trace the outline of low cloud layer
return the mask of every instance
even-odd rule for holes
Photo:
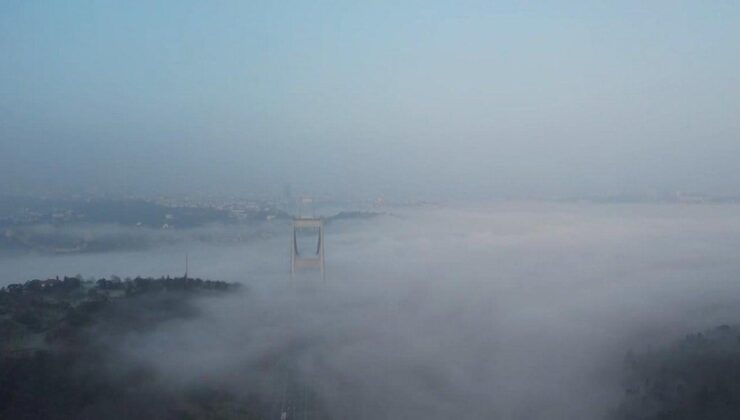
[[[521,418],[562,419],[603,417],[620,401],[622,361],[628,349],[641,350],[707,327],[740,321],[740,266],[735,255],[740,244],[740,218],[737,206],[621,205],[567,205],[521,203],[467,208],[404,209],[378,219],[334,224],[327,231],[327,282],[307,273],[289,282],[287,235],[277,229],[274,236],[236,246],[191,243],[165,248],[144,258],[138,253],[95,255],[96,266],[87,266],[90,256],[36,257],[37,266],[74,263],[84,275],[110,274],[160,274],[168,264],[157,265],[157,258],[166,261],[188,248],[196,275],[245,283],[245,291],[223,298],[200,300],[201,317],[164,324],[154,331],[128,336],[120,345],[120,358],[157,367],[165,387],[207,383],[227,387],[238,394],[256,393],[267,401],[281,398],[279,390],[289,382],[306,387],[322,408],[337,418]],[[28,265],[20,258],[9,265]]]

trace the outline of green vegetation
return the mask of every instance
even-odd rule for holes
[[[134,363],[119,363],[115,357],[117,338],[134,331],[152,329],[166,320],[198,316],[191,298],[205,294],[220,294],[234,289],[238,285],[217,281],[186,278],[140,278],[121,280],[117,278],[83,281],[77,277],[66,277],[62,279],[36,280],[8,286],[0,290],[0,418],[46,418],[50,419],[89,418],[259,418],[258,413],[266,411],[258,398],[237,398],[228,392],[201,386],[190,389],[170,389],[157,385],[156,372],[150,367]]]
[[[614,417],[618,419],[708,419],[719,420],[740,418],[740,327],[723,325],[707,332],[687,336],[682,340],[667,348],[638,355],[630,353],[627,357],[628,372],[625,397],[623,403]]]
[[[342,211],[325,219],[327,223],[344,220],[370,219],[383,215],[384,213],[369,211]]]

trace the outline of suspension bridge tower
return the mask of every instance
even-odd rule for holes
[[[300,269],[309,268],[319,269],[323,280],[325,278],[324,247],[324,226],[323,219],[314,217],[309,218],[303,217],[298,217],[293,219],[293,229],[291,249],[291,277],[294,277],[296,271]],[[310,249],[306,252],[302,252],[299,246],[299,237],[308,232],[316,234],[316,245],[315,249]]]

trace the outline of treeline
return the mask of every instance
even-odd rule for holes
[[[3,295],[11,296],[30,295],[45,295],[64,294],[82,289],[84,289],[92,296],[103,291],[122,291],[129,295],[151,291],[166,290],[193,290],[198,289],[221,290],[238,287],[238,283],[230,283],[222,281],[206,280],[199,278],[162,276],[158,278],[148,277],[139,277],[122,279],[114,275],[110,279],[102,278],[95,281],[89,280],[83,280],[80,276],[70,277],[65,276],[61,279],[57,277],[44,280],[36,279],[20,284],[11,284],[0,289],[0,303]]]
[[[153,291],[196,290],[200,289],[213,290],[229,290],[227,289],[238,287],[238,283],[228,283],[223,281],[205,280],[199,278],[181,277],[173,277],[147,278],[137,277],[132,279],[128,278],[123,280],[115,276],[110,279],[100,279],[95,282],[98,291],[107,291],[122,290],[128,295]]]
[[[36,279],[20,284],[12,284],[0,289],[0,336],[4,348],[13,347],[17,349],[28,347],[22,338],[30,334],[48,331],[60,326],[68,326],[75,327],[90,324],[95,313],[111,301],[157,292],[190,292],[198,290],[226,291],[236,288],[239,284],[188,277],[141,277],[122,279],[114,276],[109,279],[84,280],[80,277],[66,277],[60,278],[56,277],[44,280]]]
[[[629,353],[626,358],[627,369],[624,400],[614,416],[615,419],[676,419],[700,419],[727,420],[740,418],[740,327],[724,325],[711,330],[690,335],[668,347],[639,354]]]
[[[199,312],[195,299],[205,294],[220,295],[239,286],[230,283],[185,277],[173,277],[121,279],[117,277],[85,280],[77,276],[28,281],[22,284],[13,284],[0,289],[0,419],[47,419],[151,419],[262,418],[266,408],[258,399],[238,398],[226,391],[199,384],[184,389],[162,387],[155,368],[117,355],[117,350],[130,334],[161,327],[169,320],[198,316]]]
[[[380,216],[384,215],[385,213],[373,211],[342,211],[326,218],[326,222],[329,223],[337,221],[348,220],[367,219],[371,219]]]

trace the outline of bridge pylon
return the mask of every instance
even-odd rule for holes
[[[313,218],[298,217],[293,219],[293,227],[291,249],[291,278],[295,277],[295,272],[300,269],[307,268],[316,268],[320,270],[322,279],[325,279],[324,244],[324,224],[322,218]],[[307,230],[317,231],[317,238],[316,249],[306,254],[302,254],[298,244],[298,236],[300,232]]]

